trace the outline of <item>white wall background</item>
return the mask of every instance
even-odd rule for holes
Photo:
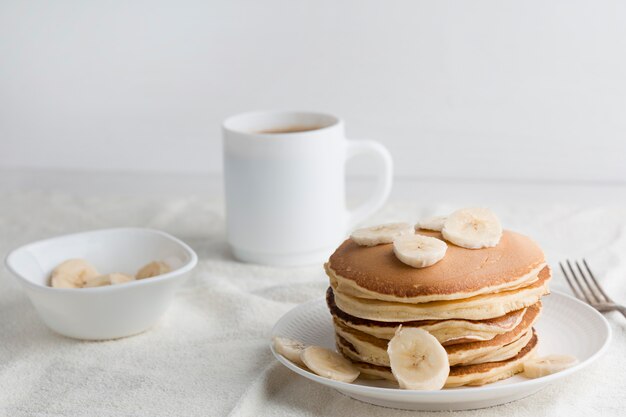
[[[220,121],[228,115],[248,110],[272,108],[321,110],[338,114],[346,119],[350,137],[379,139],[392,150],[401,177],[626,181],[626,2],[617,0],[531,1],[458,1],[290,0],[136,1],[63,1],[1,0],[0,5],[0,168],[133,171],[220,172],[221,166]]]

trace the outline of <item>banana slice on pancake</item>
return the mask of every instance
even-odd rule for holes
[[[301,352],[306,348],[305,344],[297,340],[285,337],[275,336],[273,339],[274,350],[292,362],[300,366],[304,366],[304,364],[300,357]]]
[[[576,365],[579,361],[576,357],[569,355],[559,355],[553,354],[542,357],[535,357],[528,360],[524,363],[524,376],[528,378],[537,378],[555,373]]]
[[[447,248],[446,243],[439,239],[423,235],[415,234],[397,237],[393,242],[393,247],[394,253],[399,260],[407,265],[417,268],[422,268],[430,266],[441,260],[445,255]]]
[[[455,211],[445,221],[441,231],[444,238],[458,246],[470,249],[477,249],[496,246],[499,242],[502,235],[502,227],[500,222],[496,215],[490,210],[486,208],[466,208]]]
[[[422,229],[434,231],[440,231],[443,229],[444,223],[448,216],[433,216],[421,220],[415,225],[415,229]]]
[[[443,387],[448,377],[450,370],[447,352],[436,338],[424,330],[416,328],[400,328],[389,343],[387,351],[390,360],[391,370],[401,388],[415,390],[439,390]]]
[[[376,246],[382,244],[392,243],[394,239],[400,236],[414,233],[414,229],[409,223],[389,223],[380,225],[358,229],[353,232],[350,237],[354,242],[361,246]]]
[[[323,377],[339,381],[351,383],[359,376],[360,372],[350,361],[338,353],[322,347],[316,346],[310,346],[301,351],[300,358],[307,367],[316,374]]]

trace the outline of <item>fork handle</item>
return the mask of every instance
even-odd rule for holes
[[[626,317],[626,306],[618,305],[617,308],[620,313],[625,317]]]

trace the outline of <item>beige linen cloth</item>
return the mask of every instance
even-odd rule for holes
[[[107,342],[83,342],[59,336],[47,329],[6,269],[2,269],[0,279],[0,416],[323,416],[406,416],[410,415],[457,416],[557,416],[626,415],[626,319],[616,313],[607,314],[615,335],[608,353],[591,367],[528,398],[501,406],[465,412],[421,413],[382,408],[362,403],[294,374],[275,361],[268,349],[270,328],[286,311],[303,302],[323,296],[327,283],[321,266],[283,269],[241,264],[232,259],[224,242],[222,203],[195,197],[176,199],[145,197],[77,197],[37,193],[0,194],[0,248],[2,253],[29,241],[70,232],[116,226],[141,226],[162,229],[187,241],[197,252],[201,261],[169,310],[154,328],[138,336]],[[626,303],[626,208],[590,208],[536,205],[532,207],[493,207],[506,227],[531,235],[542,245],[551,263],[563,258],[587,257],[613,298]],[[390,204],[368,223],[399,220],[414,221],[421,216],[450,211],[454,207],[443,205]],[[556,271],[552,288],[565,289],[561,275]]]

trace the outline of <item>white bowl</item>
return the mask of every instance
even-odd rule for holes
[[[31,243],[14,250],[7,257],[5,261],[8,268],[16,277],[42,319],[50,329],[68,337],[91,340],[106,340],[138,334],[148,329],[159,319],[170,305],[176,290],[197,263],[197,255],[189,246],[169,234],[155,230],[138,228],[119,228],[92,231],[62,236]],[[166,261],[173,270],[163,275],[122,284],[91,288],[67,289],[53,288],[48,285],[50,272],[60,263],[70,258],[82,258],[90,262],[102,273],[123,272],[133,274],[142,266],[154,260]]]

